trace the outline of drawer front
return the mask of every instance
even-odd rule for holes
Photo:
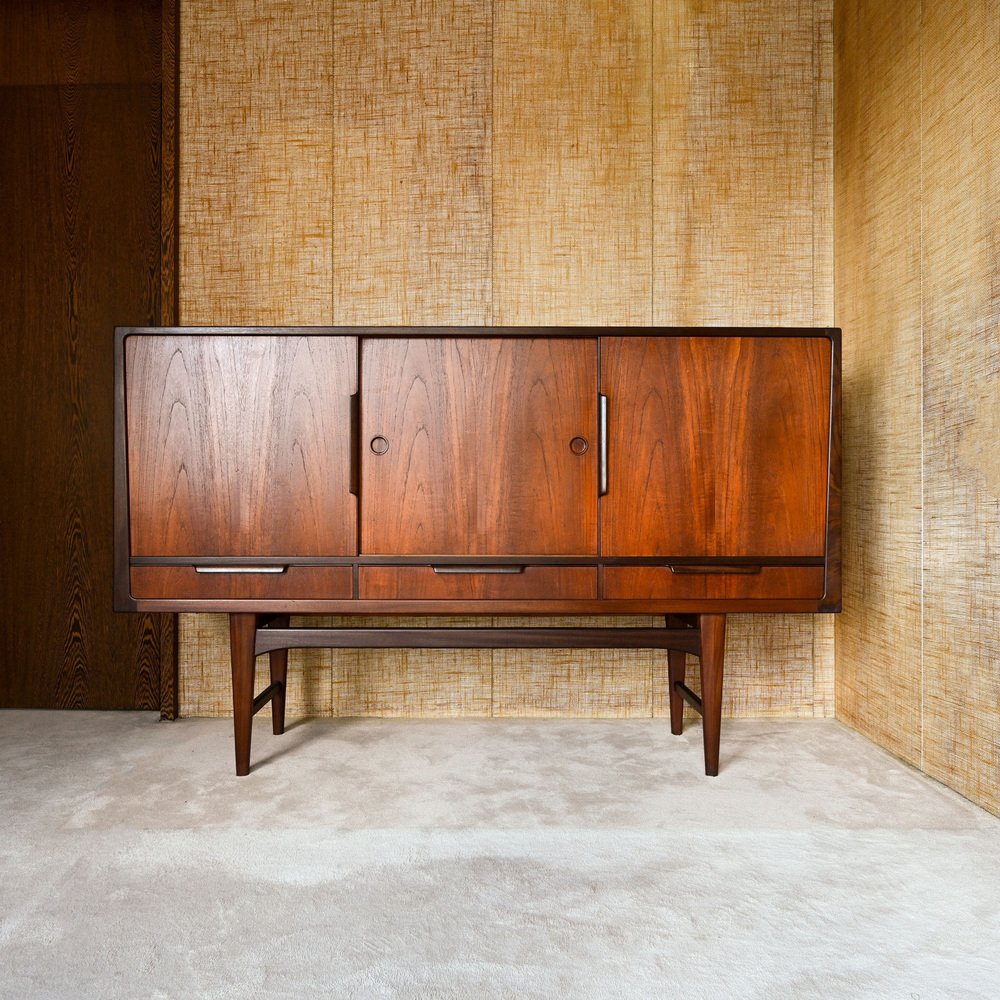
[[[597,570],[593,567],[539,566],[511,567],[473,567],[391,566],[361,567],[360,574],[359,595],[362,600],[422,600],[597,599]]]
[[[799,567],[759,567],[750,572],[742,569],[726,572],[724,568],[651,566],[607,567],[604,572],[604,598],[609,599],[767,599],[771,600],[794,599],[817,599],[823,596],[825,588],[825,575],[823,566]]]
[[[226,571],[199,572],[194,566],[135,566],[131,568],[131,594],[135,599],[250,600],[315,599],[350,599],[352,595],[353,574],[350,566],[296,566],[280,567],[281,572],[248,572]]]

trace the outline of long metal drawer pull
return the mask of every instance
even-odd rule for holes
[[[598,456],[599,496],[605,496],[608,492],[608,396],[599,393],[598,400]]]
[[[453,565],[436,565],[432,567],[434,574],[447,575],[510,575],[523,573],[526,567],[522,565],[495,565],[489,566]]]
[[[263,566],[234,566],[230,565],[222,566],[194,566],[196,573],[209,574],[282,574],[289,568],[285,565]]]
[[[760,574],[763,566],[742,564],[733,565],[711,564],[696,565],[688,564],[669,564],[668,567],[672,573],[679,575],[704,575],[708,574],[721,575],[751,575]]]

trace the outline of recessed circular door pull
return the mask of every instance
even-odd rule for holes
[[[571,439],[570,444],[570,448],[573,453],[577,455],[583,455],[589,450],[589,442],[583,437],[576,436]]]
[[[374,436],[370,442],[370,448],[373,453],[377,455],[384,455],[389,449],[389,443],[387,439],[381,436]]]

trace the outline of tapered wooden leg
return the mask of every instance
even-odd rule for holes
[[[254,692],[256,615],[251,613],[231,613],[230,618],[230,631],[236,772],[239,777],[249,774]]]
[[[677,688],[677,684],[686,684],[687,653],[683,651],[668,650],[668,673],[671,732],[675,735],[682,735],[683,729],[684,697]],[[687,627],[690,623],[682,617],[675,615],[665,615],[665,626],[669,629]]]
[[[685,684],[686,676],[686,661],[687,655],[684,651],[668,650],[668,672],[671,733],[675,735],[681,735],[683,731],[684,698],[676,687],[677,683]]]
[[[705,768],[706,775],[717,776],[719,768],[719,759],[725,644],[725,614],[704,614],[699,616],[701,651],[700,659],[701,673],[703,729]]]
[[[272,725],[272,731],[274,735],[280,735],[284,733],[285,717],[285,699],[287,679],[288,649],[282,649],[269,652],[270,678],[271,684],[276,686],[271,701]],[[288,615],[274,617],[272,624],[277,628],[289,628],[290,619]]]

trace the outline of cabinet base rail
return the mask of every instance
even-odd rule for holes
[[[236,767],[237,776],[249,775],[252,717],[269,701],[272,706],[272,731],[277,736],[284,732],[285,695],[289,648],[646,648],[667,650],[671,733],[679,736],[683,730],[683,707],[686,700],[703,716],[705,774],[718,775],[726,618],[725,614],[667,615],[664,628],[597,627],[451,628],[330,628],[289,627],[289,615],[261,615],[243,612],[230,614],[230,633]],[[700,698],[685,685],[687,654],[699,656],[702,694]],[[270,685],[254,697],[256,658],[264,653],[269,657]]]

